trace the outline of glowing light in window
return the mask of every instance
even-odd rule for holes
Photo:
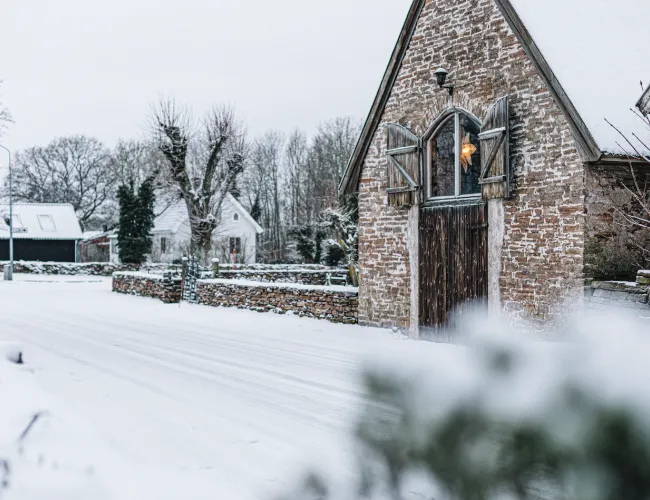
[[[462,143],[460,160],[465,173],[467,173],[470,166],[472,166],[472,155],[477,151],[477,147],[471,143],[470,135],[468,132],[463,138]]]

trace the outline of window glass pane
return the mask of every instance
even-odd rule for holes
[[[19,215],[17,214],[13,214],[13,228],[15,229],[19,229],[23,228],[22,221]],[[3,225],[6,226],[7,231],[9,228],[10,220],[9,215],[8,213],[4,213],[2,219]]]
[[[38,219],[39,223],[40,226],[43,231],[54,231],[56,230],[53,219],[50,215],[38,215]]]
[[[474,194],[478,194],[482,191],[478,182],[480,175],[481,164],[480,143],[478,136],[480,132],[480,128],[473,120],[466,116],[461,114],[460,116],[461,130],[461,137],[459,138],[461,142],[460,175],[461,195]]]
[[[429,143],[430,161],[430,188],[429,197],[447,196],[451,196],[455,195],[455,152],[454,127],[455,121],[453,115],[444,123]]]

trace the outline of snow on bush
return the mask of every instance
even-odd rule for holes
[[[0,342],[0,360],[4,360],[16,364],[23,364],[23,358],[22,349],[20,345],[16,343],[12,342]]]
[[[431,350],[422,350],[422,358],[409,360],[386,358],[367,367],[362,381],[369,396],[354,428],[357,451],[358,470],[348,478],[334,477],[318,470],[307,475],[296,492],[283,498],[318,499],[389,499],[420,498],[429,500],[506,499],[625,500],[650,498],[650,335],[649,323],[613,315],[611,311],[605,316],[586,317],[555,333],[566,340],[560,343],[545,343],[523,340],[531,337],[524,331],[513,332],[500,325],[474,324],[466,346],[451,347],[447,356],[430,357]]]

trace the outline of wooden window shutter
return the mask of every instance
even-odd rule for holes
[[[482,195],[484,199],[507,198],[511,196],[511,177],[509,159],[509,106],[507,96],[496,101],[496,103],[488,109],[486,116],[481,127],[481,131],[479,135],[481,151],[481,172],[478,183],[482,186]]]
[[[420,139],[408,129],[396,123],[386,124],[387,132],[388,181],[387,186],[389,206],[410,206],[416,202],[416,195],[419,188],[421,145]]]

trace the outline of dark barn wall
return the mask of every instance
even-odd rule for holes
[[[76,242],[73,240],[46,240],[14,239],[14,260],[37,261],[68,262],[75,262],[75,250]],[[0,241],[0,261],[5,261],[9,260],[9,241],[4,239]]]
[[[645,228],[640,224],[633,224],[623,215],[634,216],[647,220],[647,215],[639,203],[635,200],[634,195],[637,191],[634,181],[635,177],[640,189],[650,185],[650,170],[646,165],[610,164],[589,165],[587,169],[585,248],[585,277],[601,280],[610,280],[614,279],[634,281],[638,270],[648,268],[650,264],[650,229]],[[634,177],[630,169],[634,168]]]

